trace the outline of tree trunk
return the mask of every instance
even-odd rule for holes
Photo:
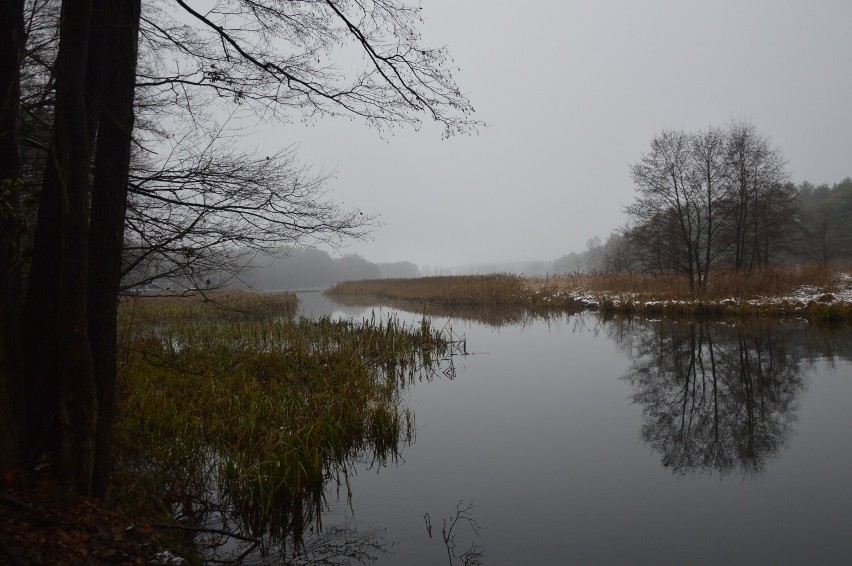
[[[31,460],[43,452],[55,452],[60,449],[61,437],[59,414],[61,391],[59,367],[59,348],[61,340],[57,333],[60,285],[60,267],[63,238],[60,227],[68,203],[65,189],[67,182],[57,164],[56,144],[52,143],[48,151],[34,240],[34,249],[28,284],[27,298],[23,328],[27,379],[26,401],[31,437],[28,442]],[[78,148],[90,157],[100,111],[96,102],[104,73],[102,61],[106,51],[102,36],[105,0],[87,1],[88,7],[72,2],[63,2],[63,11],[73,12],[69,26],[80,26],[84,20],[78,13],[82,10],[90,10],[85,30],[73,33],[85,34],[85,58],[74,60],[75,90],[84,84],[84,97],[74,103],[85,110],[85,133],[79,133],[83,141]],[[67,57],[64,62],[57,58],[57,74],[68,77]],[[63,38],[71,29],[63,24]],[[60,126],[57,115],[54,120],[55,127]],[[80,61],[85,61],[85,68],[79,68]],[[87,222],[83,222],[82,229],[87,230]],[[88,174],[89,157],[86,162]]]
[[[115,410],[117,294],[119,290],[132,136],[134,120],[134,97],[140,11],[140,0],[113,0],[108,3],[105,32],[104,83],[100,102],[101,112],[95,161],[95,180],[92,193],[91,226],[89,238],[90,266],[88,318],[98,397],[97,455],[95,461],[93,489],[96,495],[107,497],[110,476],[112,428]]]
[[[140,0],[64,0],[59,50],[55,66],[56,102],[53,131],[41,195],[28,288],[24,334],[27,387],[25,398],[33,434],[28,442],[32,457],[47,449],[59,452],[60,473],[78,492],[106,495],[109,482],[111,429],[114,418],[116,368],[116,315],[127,192],[140,10]],[[90,207],[90,168],[96,129],[98,140]]]
[[[55,265],[41,265],[42,271],[31,274],[31,284],[49,291],[42,299],[49,299],[55,290],[53,308],[48,310],[55,324],[50,334],[56,345],[57,363],[55,367],[46,367],[42,377],[46,386],[59,389],[60,471],[66,481],[81,493],[90,493],[94,463],[97,414],[97,399],[92,359],[87,330],[87,250],[88,244],[90,136],[88,131],[85,96],[86,80],[86,65],[92,5],[92,0],[66,0],[63,5],[59,50],[55,67],[56,85],[56,104],[51,152],[53,157],[48,161],[37,229],[36,247],[57,244],[58,254]],[[41,208],[51,206],[51,213],[58,213],[58,226],[45,226]],[[50,272],[59,274],[54,289],[48,288],[49,282],[36,280]],[[44,262],[48,254],[38,248],[34,255],[34,269],[37,255]]]
[[[18,247],[18,228],[19,196],[22,180],[18,125],[20,90],[20,65],[24,51],[25,38],[23,14],[23,0],[0,0],[0,469],[21,463],[24,428],[21,397],[21,362],[19,336],[19,303],[21,299],[21,276]]]

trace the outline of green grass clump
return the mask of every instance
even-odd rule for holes
[[[182,320],[187,321],[214,320],[236,320],[250,318],[277,316],[292,318],[295,314],[299,303],[294,292],[260,293],[229,289],[210,291],[195,291],[180,295],[130,296],[122,298],[119,314],[119,326],[126,328],[146,323],[161,324]]]
[[[294,320],[282,317],[227,319],[186,318],[184,306],[161,312],[159,324],[130,334],[125,344],[117,432],[121,470],[133,481],[128,490],[158,500],[178,518],[197,523],[214,511],[229,514],[245,532],[280,539],[291,535],[297,542],[306,523],[318,521],[324,483],[344,475],[355,458],[381,464],[397,457],[402,446],[413,438],[413,416],[401,401],[400,390],[415,377],[431,371],[455,348],[449,331],[434,329],[427,319],[410,326],[393,319],[375,321]]]
[[[817,302],[813,302],[807,305],[805,313],[808,319],[813,322],[820,323],[834,323],[846,321],[852,321],[852,304],[848,303],[834,304],[826,304]]]

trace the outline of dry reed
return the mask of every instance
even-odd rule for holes
[[[408,279],[392,279],[357,281],[339,283],[325,292],[330,295],[369,295],[387,299],[406,300],[436,303],[453,306],[464,305],[516,305],[523,302],[525,294],[524,278],[510,274],[493,274],[481,276],[445,276]]]
[[[387,300],[410,301],[448,306],[514,306],[538,313],[566,310],[598,309],[611,312],[678,315],[735,316],[797,315],[814,320],[852,320],[852,287],[849,276],[842,276],[834,269],[819,265],[770,268],[751,272],[717,269],[708,282],[707,289],[692,292],[683,276],[667,275],[596,273],[531,278],[502,274],[479,276],[435,277],[400,280],[377,280],[340,283],[326,293],[339,297],[358,295],[368,295]]]
[[[209,291],[192,291],[181,295],[167,294],[147,296],[127,296],[122,298],[119,313],[119,323],[123,326],[135,323],[187,320],[209,320],[214,319],[237,320],[256,317],[277,316],[292,318],[297,311],[298,303],[296,295],[290,292],[262,293],[231,289],[222,289]]]

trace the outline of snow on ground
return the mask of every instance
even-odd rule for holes
[[[814,286],[802,286],[790,295],[760,297],[749,299],[730,298],[714,300],[646,300],[638,293],[595,293],[587,291],[557,291],[549,297],[544,297],[545,302],[569,298],[573,299],[575,305],[596,309],[605,300],[616,306],[629,302],[647,307],[685,305],[698,303],[731,307],[742,305],[758,306],[783,305],[794,310],[803,309],[814,302],[828,305],[837,304],[852,304],[852,273],[840,273],[832,284],[823,288]]]
[[[843,303],[852,303],[852,276],[848,273],[840,273],[831,286],[824,288],[813,286],[803,286],[796,290],[792,295],[780,297],[771,297],[752,299],[746,302],[750,304],[797,304],[803,307],[813,302],[828,304]]]

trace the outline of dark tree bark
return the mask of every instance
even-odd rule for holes
[[[23,12],[23,0],[0,0],[0,468],[17,464],[21,457],[23,426],[20,399],[21,390],[20,371],[21,362],[18,325],[21,290],[21,276],[18,247],[18,214],[19,192],[22,185],[22,167],[20,153],[18,123],[20,92],[20,67],[24,52],[25,38]]]
[[[41,29],[51,30],[39,44],[50,56],[34,59],[30,86],[45,88],[30,107],[21,105],[16,73],[20,66],[20,52],[12,58],[15,34],[5,32],[19,29],[24,0],[2,0],[1,22],[0,57],[15,63],[2,67],[2,85],[13,85],[1,94],[15,107],[3,108],[2,123],[17,124],[10,111],[29,107],[29,118],[43,128],[43,140],[28,140],[40,158],[27,163],[42,172],[36,221],[28,217],[27,243],[32,243],[24,316],[20,319],[22,342],[21,370],[9,370],[26,385],[21,395],[27,432],[10,431],[8,436],[26,446],[30,460],[45,451],[56,451],[65,480],[80,492],[104,495],[109,482],[110,440],[115,404],[116,316],[128,199],[130,151],[140,18],[140,0],[62,0],[57,51],[52,17],[43,16]],[[260,4],[239,2],[234,18],[249,25],[232,29],[224,11],[196,13],[180,1],[209,41],[197,41],[181,22],[148,23],[155,36],[201,66],[187,76],[201,88],[230,89],[237,104],[248,99],[277,114],[287,108],[322,114],[344,112],[363,117],[373,124],[418,123],[422,113],[443,124],[446,134],[475,128],[476,123],[466,117],[472,110],[446,68],[446,50],[421,49],[413,25],[418,11],[392,1],[375,10],[332,2],[288,5],[284,11],[272,0]],[[358,233],[366,225],[357,211],[347,215],[312,195],[323,179],[305,179],[305,173],[279,187],[291,170],[275,171],[280,160],[268,158],[235,168],[246,176],[227,181],[251,197],[252,187],[271,189],[245,204],[233,196],[215,200],[213,217],[246,222],[268,234],[253,235],[258,246],[277,240],[276,227],[289,227],[289,234]],[[358,73],[351,88],[339,88],[338,79],[345,78],[314,58],[337,44],[337,31],[349,33],[369,56],[370,72]],[[293,41],[296,55],[267,48],[273,43],[234,30],[249,29],[256,18],[284,45]],[[144,187],[147,199],[196,212],[183,193]],[[4,338],[20,334],[3,302],[0,368],[5,372],[12,363]],[[0,258],[3,298],[24,296],[20,291],[8,293],[16,260],[4,246]],[[1,421],[7,414],[9,381],[4,372],[0,400]],[[158,78],[150,87],[188,81],[179,70],[176,77]],[[140,224],[166,222],[156,210],[140,218]],[[9,164],[10,179],[20,178],[21,163]],[[206,195],[205,182],[221,184],[212,177],[192,188]],[[250,177],[257,170],[268,172],[261,182]],[[198,225],[178,226],[177,237]],[[183,246],[179,251],[188,257],[197,250]],[[316,32],[302,34],[303,20]],[[11,223],[3,222],[3,235],[11,234]],[[214,248],[216,239],[195,244]],[[290,11],[307,19],[286,17]]]
[[[42,191],[27,306],[29,317],[27,325],[29,372],[33,386],[28,397],[31,424],[36,433],[35,452],[59,449],[62,474],[82,493],[106,494],[109,480],[110,440],[114,413],[116,342],[116,305],[126,206],[139,16],[139,1],[78,0],[65,2],[56,67],[56,107],[53,134]],[[89,176],[95,132],[98,138],[90,211]]]
[[[31,392],[29,406],[34,409],[30,421],[50,437],[50,444],[55,446],[56,436],[44,428],[49,421],[39,422],[39,417],[52,418],[57,406],[59,418],[59,460],[61,472],[67,482],[83,494],[91,492],[97,413],[97,400],[92,359],[87,330],[87,247],[89,204],[89,185],[88,181],[91,146],[86,109],[86,66],[92,7],[92,0],[66,0],[63,5],[59,50],[55,67],[56,85],[56,103],[53,134],[41,197],[27,307],[29,316],[34,316],[29,327],[27,362],[37,390]],[[44,340],[50,353],[37,351]],[[49,354],[55,354],[55,363],[50,362]]]
[[[61,473],[79,492],[105,495],[109,481],[110,435],[114,417],[117,295],[127,194],[140,5],[140,0],[66,0],[63,5],[59,47],[55,65],[56,102],[36,225],[24,323],[26,390],[24,396],[29,432],[25,441],[30,461],[45,451],[58,452]],[[90,180],[96,131],[98,142],[91,187]],[[96,258],[90,269],[88,257]]]
[[[60,444],[59,414],[60,385],[59,380],[57,318],[60,273],[59,269],[61,236],[59,230],[62,198],[56,150],[53,140],[54,131],[44,132],[49,139],[42,175],[37,214],[32,237],[33,250],[27,279],[26,296],[21,328],[24,365],[24,401],[28,434],[26,442],[27,460],[34,461],[44,452],[58,452]],[[46,130],[52,124],[42,124]],[[56,93],[54,93],[54,106],[56,106]]]
[[[95,179],[92,193],[91,224],[89,239],[90,265],[89,269],[88,306],[89,339],[92,348],[98,397],[97,447],[93,483],[95,495],[106,496],[109,484],[111,455],[111,435],[115,409],[116,353],[117,331],[116,327],[117,301],[121,275],[122,246],[124,234],[132,135],[134,120],[134,97],[140,11],[140,0],[114,0],[107,3],[106,11],[104,77],[99,104],[101,111],[95,160]]]
[[[59,450],[58,404],[60,393],[58,378],[58,337],[56,333],[59,278],[60,235],[58,230],[61,198],[56,168],[49,166],[45,170],[34,237],[33,253],[28,277],[22,329],[25,383],[24,400],[28,433],[28,459],[33,460],[42,452]],[[47,165],[54,162],[54,155],[50,149],[46,161]]]

